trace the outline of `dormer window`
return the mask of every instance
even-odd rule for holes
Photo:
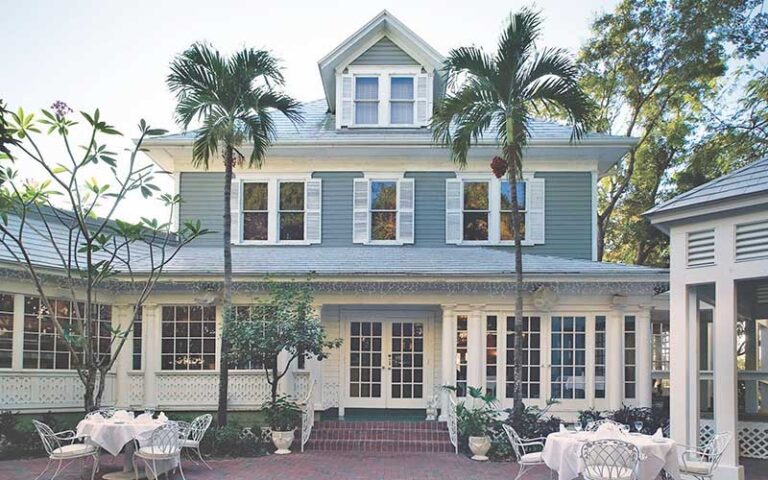
[[[390,123],[394,125],[414,125],[414,107],[415,103],[414,88],[414,77],[410,76],[394,76],[390,78]]]
[[[379,86],[378,77],[364,76],[359,76],[355,78],[355,123],[358,125],[378,125],[379,99]]]
[[[384,66],[363,65],[351,66],[340,76],[339,107],[339,126],[350,128],[422,127],[427,126],[431,112],[431,75],[425,74],[419,66]]]

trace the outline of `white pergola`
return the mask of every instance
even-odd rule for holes
[[[743,467],[739,466],[739,455],[766,458],[768,437],[768,294],[768,158],[693,190],[653,209],[647,214],[653,224],[670,235],[670,398],[671,434],[677,442],[693,446],[714,433],[730,432],[734,436],[722,459],[717,479],[744,479]],[[741,402],[739,391],[740,382],[742,387]]]

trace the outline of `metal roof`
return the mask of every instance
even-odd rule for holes
[[[412,144],[433,145],[432,131],[427,128],[368,128],[336,129],[335,125],[334,114],[328,112],[325,100],[316,100],[301,104],[301,110],[304,116],[304,123],[294,124],[279,112],[274,115],[276,135],[274,145],[307,144],[368,144],[373,143],[407,145]],[[550,141],[569,142],[573,130],[570,126],[553,121],[537,119],[530,124],[531,142]],[[196,135],[196,130],[150,138],[145,141],[147,146],[166,144],[191,143]],[[633,144],[637,139],[598,133],[589,133],[583,137],[582,143],[593,141],[610,141]],[[488,132],[480,143],[496,144],[495,132]]]
[[[757,194],[768,193],[768,156],[728,174],[720,177],[660,204],[645,213],[648,216],[690,207],[696,207],[720,201]]]
[[[425,248],[413,246],[360,246],[338,247],[308,246],[243,246],[232,247],[233,267],[235,275],[304,275],[310,272],[332,276],[378,276],[399,275],[464,277],[469,276],[495,276],[508,275],[514,273],[514,250],[509,247],[459,247]],[[589,275],[610,277],[619,276],[638,279],[667,274],[666,270],[646,267],[528,254],[524,254],[523,260],[525,274],[548,275]],[[65,251],[70,241],[68,229],[56,222],[50,224],[54,229],[54,242],[47,235],[40,219],[31,218],[25,237],[25,244],[38,267],[61,269],[62,265],[53,245]],[[221,275],[223,271],[223,253],[221,247],[199,247],[191,245],[182,249],[165,268],[166,275]],[[135,273],[147,272],[150,267],[148,246],[136,243],[132,248],[130,264]],[[4,246],[0,251],[0,263],[19,265]],[[11,226],[19,220],[11,217]],[[101,254],[97,253],[97,259],[102,259]]]

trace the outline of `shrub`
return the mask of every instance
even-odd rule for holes
[[[584,426],[591,421],[596,421],[602,419],[609,419],[622,424],[627,425],[634,430],[634,422],[639,421],[643,422],[643,433],[651,434],[659,428],[663,429],[669,425],[669,418],[662,407],[655,407],[651,408],[622,405],[619,410],[601,412],[594,409],[579,411],[579,420]]]
[[[257,426],[251,427],[252,435],[245,434],[243,427],[235,423],[230,423],[224,427],[212,426],[207,432],[202,441],[201,448],[202,451],[212,456],[235,457],[252,457],[264,455],[267,447],[261,439],[261,427]]]

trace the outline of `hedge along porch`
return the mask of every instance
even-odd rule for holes
[[[316,304],[329,338],[343,338],[344,344],[325,361],[297,364],[281,386],[282,392],[301,397],[315,381],[313,398],[315,410],[359,408],[424,408],[436,394],[441,401],[441,385],[457,385],[460,396],[468,386],[482,386],[497,393],[503,407],[512,406],[512,352],[511,316],[513,309],[511,284],[497,280],[449,281],[436,279],[359,281],[321,278],[314,282]],[[650,312],[656,279],[578,282],[550,281],[534,275],[526,297],[527,334],[524,376],[527,403],[544,406],[549,397],[559,398],[553,410],[568,418],[583,408],[616,409],[623,403],[650,406]],[[118,406],[138,408],[148,405],[170,410],[212,409],[216,406],[221,325],[216,282],[179,280],[162,284],[144,307],[141,322],[131,335],[131,349],[124,350],[108,385],[107,401]],[[25,307],[35,296],[24,282],[7,280],[3,285],[12,298],[12,366],[1,371],[3,403],[14,410],[76,410],[80,408],[79,382],[73,373],[61,368],[32,368],[25,360],[33,357],[30,314],[25,315]],[[258,409],[269,396],[269,387],[259,365],[243,365],[231,372],[230,405],[233,410]],[[118,291],[104,293],[100,298],[111,307],[111,324],[127,322],[129,310]],[[237,305],[247,306],[261,293],[261,281],[238,282]]]

